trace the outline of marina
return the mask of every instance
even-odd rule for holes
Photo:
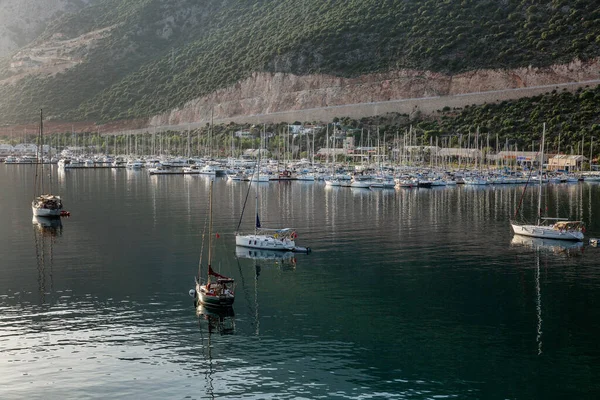
[[[2,0],[0,11],[0,302],[0,400],[103,400],[228,399],[277,400],[600,399],[600,5],[595,2],[357,1],[280,1]]]

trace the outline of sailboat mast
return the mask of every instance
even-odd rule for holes
[[[545,131],[545,122],[543,125],[542,142],[541,140],[540,151],[541,155],[540,155],[539,178],[538,202],[538,218],[537,225],[541,225],[542,203],[542,175],[543,171],[544,153]]]
[[[43,152],[43,109],[40,109],[40,117],[39,140],[38,147],[39,151],[37,163],[41,162],[40,188],[40,194],[42,194],[44,187],[43,183],[44,179],[44,175]]]
[[[262,136],[259,142],[258,156],[257,171],[256,187],[255,196],[255,236],[258,232],[259,210],[258,204],[259,198],[259,190],[260,176],[261,158]],[[263,124],[263,135],[266,128],[266,124]]]
[[[210,271],[212,259],[212,231],[213,225],[212,210],[213,200],[212,202],[213,194],[212,195],[213,187],[213,180],[212,177],[210,181],[209,192],[209,235],[208,258],[208,270]]]

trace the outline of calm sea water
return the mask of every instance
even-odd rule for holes
[[[286,182],[260,185],[262,225],[295,227],[299,233],[297,244],[313,248],[313,253],[249,258],[248,250],[235,251],[234,235],[249,184],[215,180],[215,269],[237,280],[234,315],[196,314],[190,294],[197,271],[207,211],[209,179],[201,176],[148,176],[145,171],[97,170],[53,171],[54,186],[72,215],[58,227],[42,228],[32,222],[30,204],[33,188],[32,166],[0,165],[0,398],[5,399],[196,399],[205,398],[376,399],[483,398],[502,399],[596,398],[600,397],[600,249],[586,246],[568,248],[513,239],[508,221],[520,199],[522,187],[371,190],[328,188],[318,183]],[[600,236],[600,184],[547,185],[543,199],[549,214],[582,219],[587,223],[589,237]],[[537,203],[534,189],[524,194],[523,217],[532,217]],[[251,193],[241,227],[252,228],[254,201]]]

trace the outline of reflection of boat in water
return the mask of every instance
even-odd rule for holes
[[[225,335],[230,335],[235,333],[235,315],[232,307],[227,307],[215,309],[201,305],[196,308],[196,314],[198,318],[199,329],[202,336],[202,352],[206,359],[206,365],[204,373],[206,382],[205,387],[208,398],[215,399],[214,390],[214,381],[213,350],[213,346],[211,342],[211,338],[214,334]],[[204,327],[206,325],[207,337],[204,337]]]
[[[233,334],[235,330],[235,314],[232,307],[214,308],[201,305],[196,308],[196,315],[201,319],[207,321],[208,325],[208,333],[218,333],[222,335],[229,334]]]
[[[583,254],[584,249],[583,242],[577,241],[571,241],[547,239],[518,235],[514,235],[511,241],[511,246],[522,246],[537,250],[546,251],[558,254],[565,254],[572,256]]]
[[[236,257],[241,258],[245,258],[257,260],[271,261],[288,262],[295,264],[296,260],[295,257],[295,253],[290,251],[281,251],[258,249],[249,248],[240,246],[236,246]]]
[[[51,218],[47,217],[33,216],[32,222],[35,227],[42,233],[49,236],[59,236],[62,232],[62,223],[60,218]]]
[[[258,307],[258,279],[260,275],[261,270],[261,266],[257,264],[257,260],[258,259],[254,258],[254,307],[250,309],[253,310],[254,314],[254,318],[253,325],[255,330],[255,334],[258,336],[260,332],[259,314]],[[246,286],[245,281],[244,274],[238,259],[238,266],[241,278],[242,284],[242,288],[248,304],[249,306],[252,302],[250,299],[249,293]]]
[[[536,324],[536,334],[537,354],[538,356],[542,354],[542,321],[542,301],[540,275],[540,260],[542,250],[560,248],[564,249],[570,247],[576,247],[577,243],[570,243],[559,240],[551,240],[534,238],[515,235],[511,242],[511,246],[521,246],[533,249],[534,253],[535,269],[535,273],[534,277],[535,283]]]
[[[58,236],[62,235],[62,224],[60,218],[37,217],[35,215],[32,220],[35,246],[36,258],[38,274],[38,288],[41,304],[46,303],[46,295],[53,292],[53,268],[54,256],[53,249]]]

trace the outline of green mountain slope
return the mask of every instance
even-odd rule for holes
[[[0,123],[14,123],[31,119],[39,108],[44,108],[53,118],[102,121],[146,116],[169,109],[245,78],[257,71],[286,72],[297,74],[321,73],[348,76],[404,68],[424,69],[451,73],[486,68],[507,68],[531,65],[541,66],[600,56],[600,6],[590,1],[515,1],[469,0],[459,1],[329,0],[198,1],[188,0],[107,0],[58,20],[40,38],[39,43],[59,33],[71,38],[106,27],[113,27],[109,36],[87,51],[84,61],[72,68],[53,76],[29,75],[13,84],[0,86]],[[6,60],[0,68],[0,78],[14,75]]]
[[[473,134],[478,130],[483,135],[490,135],[494,142],[497,134],[501,144],[507,141],[521,149],[531,147],[531,140],[540,140],[543,124],[546,123],[547,135],[547,146],[554,151],[559,148],[564,152],[577,152],[582,141],[588,147],[592,136],[600,138],[600,116],[597,111],[600,106],[600,86],[571,92],[555,90],[548,94],[498,103],[467,107],[460,110],[444,110],[434,118],[427,118],[413,123],[425,143],[429,142],[430,138],[441,137],[450,135],[454,136],[454,144],[458,140],[455,136]],[[585,153],[589,155],[589,146]],[[598,153],[598,147],[594,153]]]

